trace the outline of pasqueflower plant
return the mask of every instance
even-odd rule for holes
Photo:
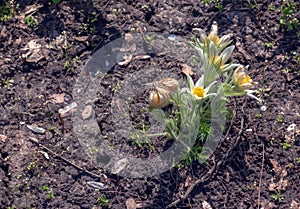
[[[186,86],[171,94],[167,89],[156,89],[151,93],[150,100],[152,107],[160,107],[154,103],[160,98],[170,100],[175,108],[174,115],[170,118],[166,118],[166,129],[175,140],[181,140],[178,138],[181,126],[189,127],[187,131],[196,132],[197,139],[192,147],[187,146],[185,162],[190,163],[203,157],[200,153],[203,152],[200,145],[206,137],[213,134],[215,128],[211,125],[215,119],[213,115],[214,110],[222,113],[226,112],[225,103],[227,97],[248,95],[261,103],[260,99],[253,95],[254,91],[252,89],[256,84],[247,73],[249,66],[244,66],[238,63],[229,62],[235,46],[230,46],[232,34],[227,34],[219,38],[217,22],[213,22],[210,33],[206,34],[204,30],[200,29],[195,29],[199,34],[193,38],[191,43],[197,52],[198,58],[202,65],[197,73],[200,77],[195,83],[189,74],[185,74],[187,81]],[[169,104],[165,100],[163,104]],[[188,137],[182,137],[187,140]]]

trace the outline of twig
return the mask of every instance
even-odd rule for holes
[[[262,142],[262,150],[263,148],[262,157],[261,167],[260,174],[259,184],[258,191],[258,201],[257,199],[258,205],[258,209],[260,209],[261,193],[261,189],[262,177],[264,166],[264,145]]]
[[[36,138],[27,136],[29,140],[37,145],[50,153],[55,156],[59,158],[67,163],[71,165],[77,169],[86,173],[90,175],[91,176],[98,178],[103,178],[103,176],[96,174],[92,172],[88,171],[81,167],[73,163],[67,159],[56,153],[47,147],[41,144]]]

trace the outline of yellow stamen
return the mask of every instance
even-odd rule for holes
[[[212,41],[217,45],[219,42],[220,38],[217,36],[213,37],[215,38],[210,38],[210,36],[212,35],[208,34],[207,38]]]
[[[248,74],[240,83],[240,84],[251,83],[252,80],[250,76]]]
[[[205,91],[202,87],[196,86],[193,90],[192,94],[195,95],[199,97],[204,97],[205,93]]]

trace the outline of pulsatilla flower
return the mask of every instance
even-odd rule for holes
[[[211,30],[209,34],[207,36],[204,30],[200,29],[193,29],[199,32],[200,36],[200,43],[199,40],[197,44],[202,48],[205,44],[214,43],[216,47],[217,47],[219,51],[226,47],[226,46],[230,44],[231,41],[229,40],[232,38],[232,34],[223,35],[221,38],[218,35],[218,27],[217,22],[214,21],[211,27]]]
[[[206,87],[204,87],[204,75],[202,75],[196,83],[194,83],[191,77],[187,74],[186,73],[187,78],[188,88],[183,88],[182,90],[183,92],[187,92],[193,95],[197,100],[202,99],[206,97],[212,96],[214,95],[218,95],[215,93],[208,93],[210,89],[217,81],[215,81],[211,83]]]
[[[243,67],[245,66],[239,65],[241,66],[237,67],[233,74],[233,81],[237,89],[239,89],[241,91],[249,90],[253,85],[258,84],[255,82],[253,82],[250,76],[246,74],[246,70],[247,70],[249,66]]]

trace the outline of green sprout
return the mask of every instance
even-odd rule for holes
[[[4,0],[4,5],[2,6],[0,6],[0,21],[7,21],[7,20],[12,18],[12,16],[16,11],[16,7],[17,7],[15,2],[14,0],[10,0],[6,1]]]
[[[103,207],[104,206],[108,205],[110,201],[108,201],[110,200],[105,198],[107,197],[103,194],[98,198],[97,202],[98,201],[99,206]]]
[[[53,0],[51,1],[55,4],[59,4],[61,0]]]
[[[270,48],[269,49],[273,48],[274,44],[274,42],[266,42],[265,44],[266,48]]]
[[[287,150],[291,148],[291,144],[286,141],[281,144],[281,145],[283,149]]]
[[[284,196],[282,195],[280,190],[279,190],[275,191],[275,192],[272,196],[271,194],[271,198],[278,202],[282,201],[284,198]]]
[[[36,26],[37,24],[35,20],[32,16],[27,16],[29,17],[24,18],[24,23],[29,26],[32,27]]]
[[[269,4],[268,8],[270,9],[268,10],[274,11],[275,9],[275,8],[274,4],[270,3],[272,4]]]
[[[294,29],[296,30],[299,26],[299,20],[296,16],[295,7],[295,3],[292,1],[288,2],[284,1],[283,5],[282,5],[280,10],[281,12],[280,20],[280,24],[285,30],[290,31]]]

